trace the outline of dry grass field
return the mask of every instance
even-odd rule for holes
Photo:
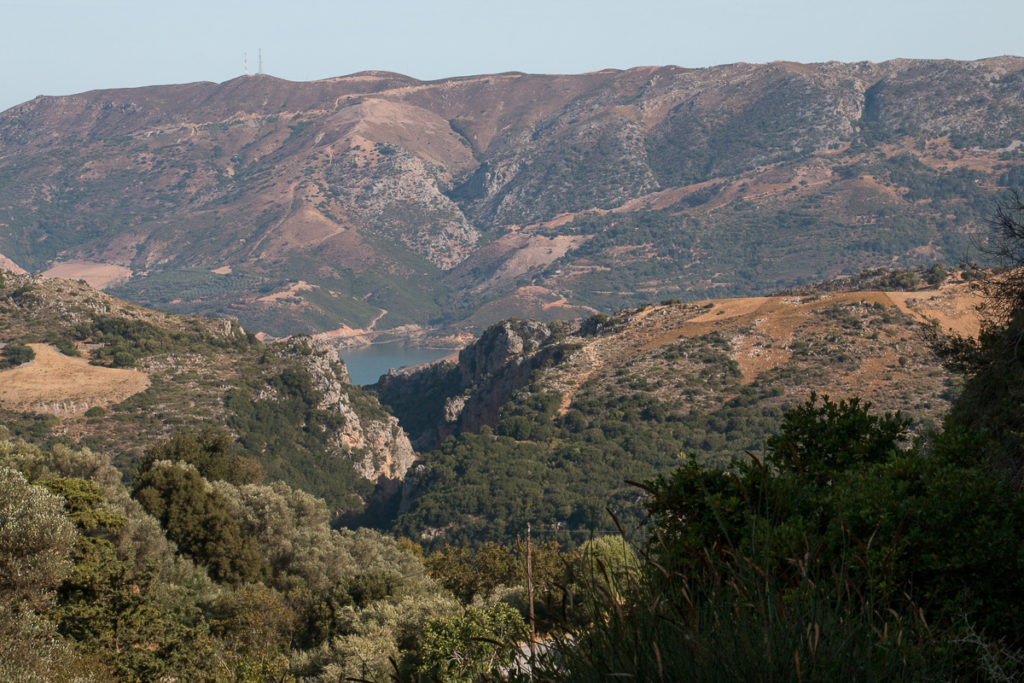
[[[132,276],[132,270],[118,265],[80,260],[71,260],[54,264],[41,274],[45,277],[69,279],[83,279],[91,286],[101,290],[111,285],[120,283]]]
[[[144,372],[132,369],[117,369],[90,365],[86,358],[65,356],[50,344],[29,344],[36,354],[34,359],[28,363],[0,372],[0,406],[11,410],[52,414],[62,417],[72,417],[83,413],[91,407],[115,404],[146,389],[151,382]]]

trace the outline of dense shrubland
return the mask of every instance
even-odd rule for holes
[[[5,437],[0,441],[0,478],[4,513],[0,518],[0,579],[5,679],[64,680],[82,674],[94,680],[151,680],[171,675],[190,680],[283,680],[293,675],[330,680],[342,675],[379,679],[392,670],[391,659],[405,667],[425,666],[416,656],[428,623],[464,614],[462,605],[428,576],[414,549],[369,530],[334,531],[325,502],[280,483],[267,486],[202,477],[224,471],[216,437],[196,448],[196,439],[180,438],[153,451],[130,496],[107,459],[93,452],[57,446],[48,451]]]
[[[149,450],[129,492],[106,456],[56,445],[48,451],[0,433],[0,598],[4,678],[15,680],[152,680],[171,676],[189,680],[316,680],[408,678],[470,680],[496,667],[509,667],[526,633],[525,549],[521,541],[513,545],[488,544],[481,553],[451,546],[424,559],[418,546],[368,530],[334,529],[325,501],[281,483],[257,484],[260,470],[230,450],[230,440],[222,430],[179,435]],[[570,554],[551,541],[538,543],[533,555],[538,622],[542,631],[553,628],[561,616],[582,612],[572,604],[599,590],[584,581],[603,558],[632,552],[617,539],[595,539]]]
[[[863,303],[825,307],[807,318],[807,324],[786,347],[790,360],[752,381],[745,381],[734,358],[730,336],[713,331],[643,351],[629,350],[628,360],[580,386],[567,406],[550,375],[535,372],[532,381],[503,406],[493,428],[462,432],[444,440],[408,476],[408,505],[390,528],[435,549],[448,542],[459,546],[488,540],[508,543],[531,522],[543,538],[574,547],[596,533],[614,533],[617,528],[606,510],[610,508],[624,526],[639,526],[646,515],[641,492],[624,481],[649,479],[693,460],[703,466],[723,467],[744,451],[760,452],[766,437],[779,428],[785,411],[802,402],[808,385],[828,381],[827,374],[858,367],[867,350],[883,349],[889,337],[907,338],[918,333],[905,318],[882,306]],[[932,409],[915,415],[914,432],[921,432],[938,417],[944,373],[936,361],[928,359],[936,378],[922,372],[892,394],[901,406],[927,402]],[[625,314],[604,320],[600,315],[582,325],[592,335],[611,335],[630,318]],[[916,362],[918,351],[932,356],[923,342],[904,343],[905,353]],[[628,334],[614,342],[626,345],[633,339]],[[579,340],[572,337],[556,344],[572,345]]]
[[[960,339],[943,345],[944,356],[965,375],[963,390],[939,430],[910,440],[907,417],[897,414],[876,415],[858,401],[811,400],[788,414],[759,457],[748,453],[723,469],[688,465],[644,484],[652,523],[639,576],[628,585],[625,602],[606,600],[595,610],[593,623],[584,629],[567,623],[541,665],[542,679],[589,680],[610,675],[650,680],[1017,680],[1024,665],[1024,637],[1017,613],[1024,596],[1024,502],[1020,475],[1024,461],[1019,445],[1022,290],[1012,275],[989,283],[993,315],[978,342]],[[1015,200],[1000,211],[1001,228],[1018,250],[1023,206]]]

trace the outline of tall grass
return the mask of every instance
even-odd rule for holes
[[[606,604],[588,629],[562,632],[551,649],[553,654],[539,662],[534,675],[539,680],[599,680],[618,678],[647,681],[811,681],[948,680],[955,677],[956,663],[948,658],[934,658],[936,636],[919,615],[881,612],[855,601],[839,599],[808,581],[796,586],[780,586],[752,564],[725,581],[713,582],[713,572],[696,580],[677,577],[668,581],[638,580],[628,605]]]
[[[801,553],[779,556],[782,545],[766,525],[748,524],[744,536],[729,538],[722,524],[720,542],[699,549],[681,546],[678,538],[667,538],[658,528],[641,553],[641,571],[627,576],[628,584],[613,592],[602,589],[616,568],[598,567],[601,577],[581,583],[597,588],[587,601],[575,601],[590,613],[565,618],[545,653],[532,667],[532,680],[575,681],[605,680],[674,681],[828,681],[955,680],[974,668],[976,648],[930,626],[923,612],[908,599],[897,604],[878,603],[872,598],[871,577],[865,578],[868,545],[852,538],[839,553],[822,553],[806,541]],[[844,558],[835,566],[819,558]]]

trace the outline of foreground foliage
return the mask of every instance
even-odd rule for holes
[[[58,446],[46,450],[10,438],[0,429],[0,654],[0,675],[7,680],[210,680],[223,681],[385,679],[390,675],[446,671],[444,647],[462,648],[467,671],[487,670],[489,663],[507,662],[524,622],[514,609],[494,598],[469,610],[427,574],[416,548],[369,530],[335,530],[330,525],[331,513],[323,500],[279,482],[269,485],[209,479],[202,474],[238,475],[222,466],[235,458],[217,433],[180,436],[151,450],[131,496],[105,455]],[[495,642],[482,648],[474,639],[482,633]],[[482,631],[470,627],[483,618]]]
[[[1023,645],[1017,613],[1024,591],[1024,498],[1006,475],[987,464],[974,441],[952,425],[928,442],[904,443],[906,421],[897,415],[874,416],[858,401],[836,403],[814,399],[787,415],[781,432],[769,441],[764,462],[752,457],[725,471],[688,466],[649,483],[649,508],[655,523],[641,578],[631,584],[627,609],[598,605],[593,626],[560,643],[558,661],[547,664],[546,674],[558,679],[587,680],[610,673],[646,680],[859,680],[987,678]]]

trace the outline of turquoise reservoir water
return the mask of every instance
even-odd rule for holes
[[[339,351],[347,367],[353,383],[357,385],[372,384],[383,374],[393,368],[398,369],[405,366],[417,365],[433,361],[453,353],[455,349],[439,349],[410,346],[400,342],[390,342]]]

